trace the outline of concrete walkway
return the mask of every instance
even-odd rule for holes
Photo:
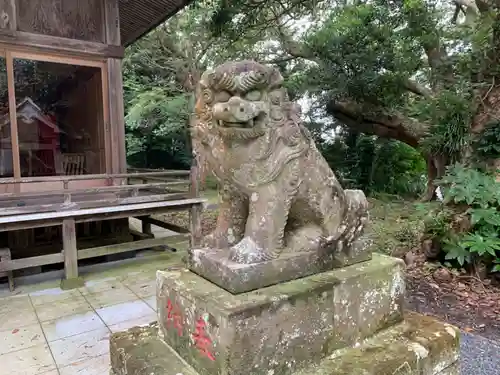
[[[496,375],[500,374],[500,344],[481,337],[476,335],[472,335],[467,333],[463,333],[461,339],[461,375]]]

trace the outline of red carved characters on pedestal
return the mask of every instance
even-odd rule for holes
[[[178,335],[181,336],[183,335],[183,320],[182,316],[181,311],[177,304],[173,303],[172,303],[171,299],[167,299],[167,328],[169,328],[173,325],[174,328],[177,329]]]
[[[210,347],[212,346],[212,342],[206,332],[207,322],[208,318],[208,314],[204,314],[203,316],[199,317],[196,323],[195,327],[195,331],[192,335],[193,340],[200,353],[208,358],[212,361],[215,361],[215,357],[210,351]]]

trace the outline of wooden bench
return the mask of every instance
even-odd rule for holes
[[[203,198],[189,198],[179,200],[150,202],[72,210],[65,210],[54,212],[31,213],[17,214],[6,216],[0,216],[0,231],[27,229],[52,225],[62,225],[63,248],[61,252],[47,255],[11,260],[7,259],[0,262],[0,273],[9,272],[19,269],[64,262],[65,280],[78,280],[78,260],[144,249],[164,245],[168,242],[168,238],[155,238],[125,243],[78,250],[76,239],[75,223],[124,218],[135,216],[147,216],[174,210],[181,211],[196,208],[200,210],[205,201]],[[200,235],[198,229],[194,232],[178,236],[183,239],[191,238],[191,244],[198,243]],[[167,245],[171,246],[171,241]]]
[[[64,262],[65,277],[62,283],[76,287],[83,283],[78,277],[78,260],[162,246],[172,246],[172,237],[160,238],[149,238],[131,242],[77,250],[76,224],[134,217],[140,217],[147,224],[159,224],[150,216],[173,211],[190,211],[190,232],[184,231],[173,239],[178,241],[190,239],[191,245],[199,244],[201,237],[201,210],[206,200],[198,196],[197,183],[192,183],[188,191],[174,193],[166,192],[175,182],[149,184],[110,186],[79,190],[65,190],[53,192],[15,193],[0,194],[0,206],[4,205],[0,212],[0,232],[56,226],[62,226],[62,252],[19,259],[8,259],[7,255],[0,261],[0,274],[20,269]],[[15,202],[32,202],[20,207]],[[14,207],[5,206],[6,202],[13,202]],[[43,199],[53,200],[48,204],[43,204]],[[94,194],[95,199],[87,199],[89,194]],[[103,194],[112,195],[103,198]],[[147,194],[140,193],[147,190]]]

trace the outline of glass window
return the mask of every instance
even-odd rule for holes
[[[13,163],[11,141],[9,109],[8,87],[7,82],[6,60],[4,56],[0,55],[0,178],[13,177]]]
[[[100,68],[78,66],[58,63],[14,58],[15,89],[21,176],[26,177],[95,174],[105,173],[104,144],[104,122],[102,92],[102,76]]]

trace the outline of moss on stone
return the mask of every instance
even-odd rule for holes
[[[66,279],[61,279],[61,282],[60,286],[62,290],[67,290],[79,288],[84,286],[85,282],[83,278],[81,277],[76,277],[78,278]]]
[[[374,271],[379,271],[381,276],[386,275],[388,269],[396,267],[404,268],[404,263],[398,259],[374,253],[372,260],[359,264],[318,274],[246,293],[234,295],[193,273],[187,270],[180,270],[176,272],[166,272],[162,274],[165,279],[169,279],[182,289],[193,293],[196,298],[202,299],[221,313],[229,317],[249,310],[250,306],[259,306],[259,309],[264,309],[276,303],[276,295],[286,296],[287,301],[314,292],[320,292],[330,290],[334,286],[357,277],[363,277],[368,274],[372,276]]]
[[[123,332],[112,334],[110,340],[111,374],[130,375],[143,375],[147,374],[162,375],[196,375],[198,374],[194,371],[181,360],[172,349],[159,339],[158,334],[158,325],[155,323],[145,327],[135,327]]]
[[[337,351],[318,364],[297,372],[288,372],[284,369],[280,370],[264,369],[265,374],[282,375],[286,374],[295,375],[459,375],[459,364],[457,359],[459,347],[457,328],[441,323],[432,318],[409,312],[404,322],[367,339],[354,348],[345,348]],[[124,332],[112,334],[110,342],[112,368],[110,374],[131,375],[153,374],[158,375],[198,375],[195,371],[184,363],[157,335],[158,325],[152,324],[147,327],[137,327]],[[251,375],[261,373],[260,371],[247,367],[242,374]],[[210,372],[214,375],[219,372]],[[421,340],[426,338],[427,342]]]
[[[352,375],[356,374],[371,375],[439,375],[448,373],[453,374],[458,362],[459,341],[458,343],[459,332],[456,328],[429,317],[413,313],[408,313],[403,322],[368,339],[355,348],[345,348],[337,351],[319,364],[298,372],[294,375]]]
[[[339,348],[352,345],[388,326],[402,320],[402,312],[404,289],[403,266],[401,260],[377,255],[371,261],[279,284],[251,292],[234,295],[188,270],[175,270],[158,273],[158,286],[159,306],[166,306],[173,301],[179,306],[183,321],[182,335],[173,327],[172,319],[164,308],[159,310],[159,322],[166,342],[178,351],[185,360],[203,375],[211,375],[217,373],[246,374],[248,367],[255,368],[253,374],[266,375],[271,369],[274,375],[287,374],[296,369],[320,360]],[[207,323],[206,330],[211,339],[210,343],[216,360],[210,362],[198,352],[191,339],[197,318],[205,315]]]

